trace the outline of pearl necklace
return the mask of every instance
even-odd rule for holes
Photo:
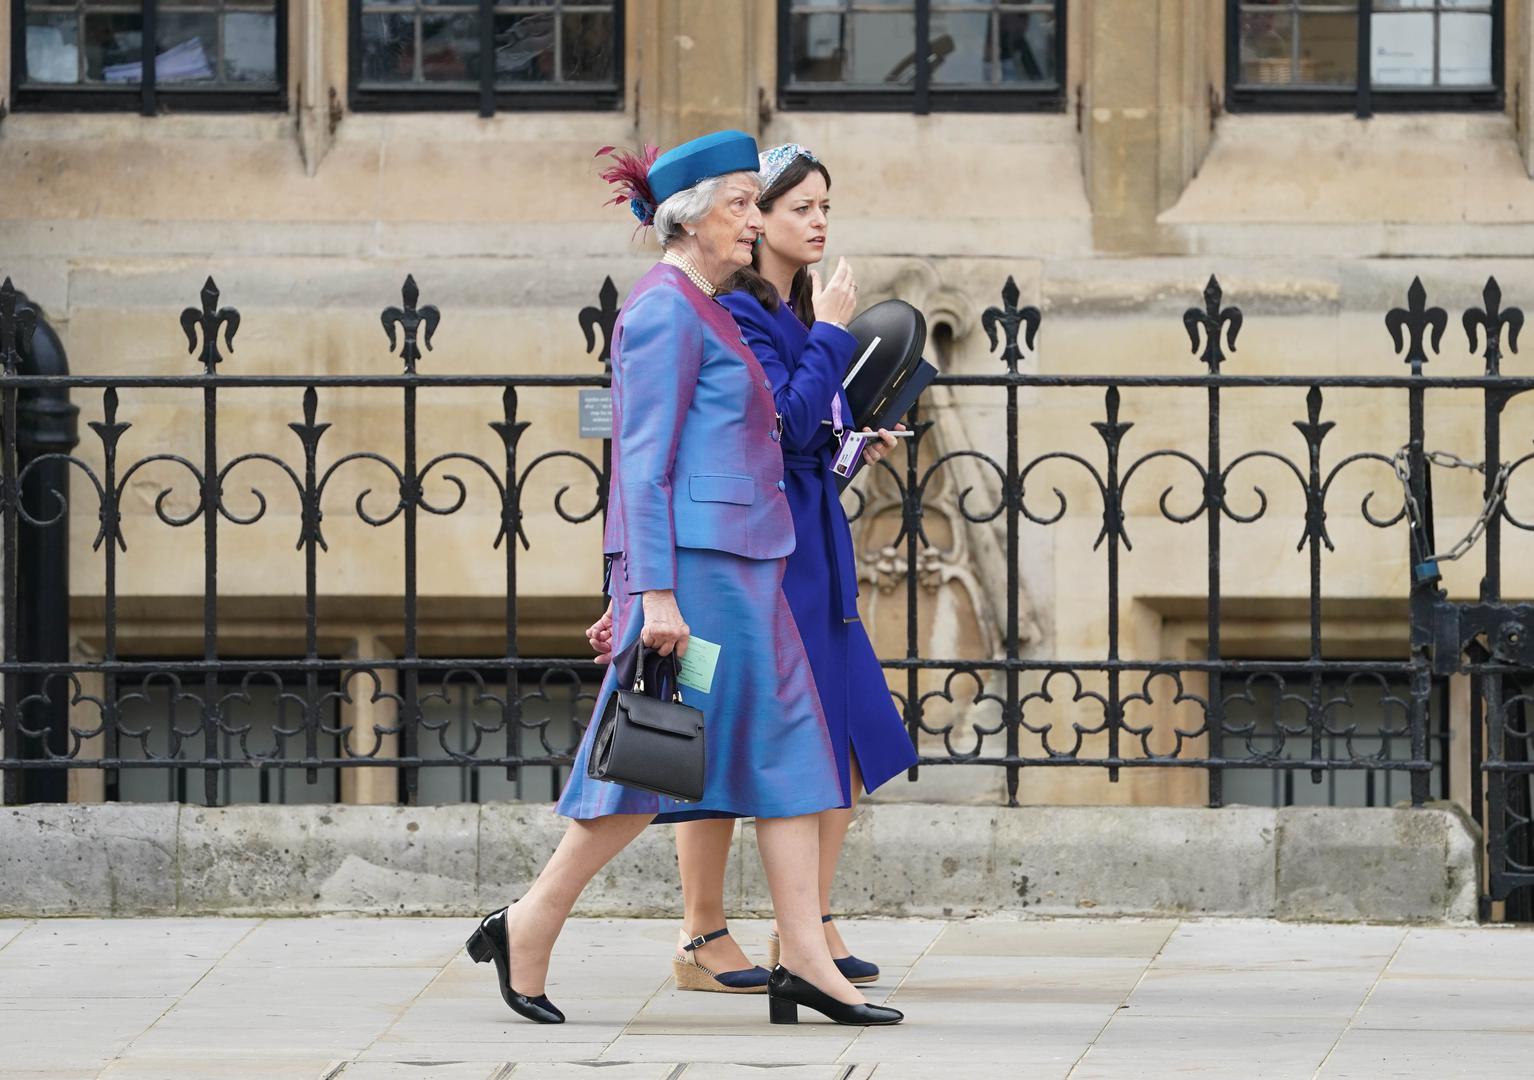
[[[718,291],[717,287],[707,280],[687,258],[679,253],[668,251],[664,253],[662,261],[683,271],[692,283],[709,298],[714,298]]]

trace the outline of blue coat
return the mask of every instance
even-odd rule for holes
[[[856,565],[849,524],[840,502],[836,476],[830,468],[838,442],[829,423],[833,397],[840,399],[844,420],[851,416],[840,382],[856,348],[856,340],[844,330],[820,322],[807,330],[785,303],[770,313],[748,293],[732,292],[722,297],[772,384],[783,427],[783,456],[797,545],[788,559],[783,588],[811,663],[845,794],[850,798],[850,756],[854,753],[868,791],[917,763],[914,748],[894,705],[880,664],[858,617]]]
[[[614,439],[605,552],[623,554],[624,581],[612,583],[626,592],[676,588],[675,548],[719,550],[752,559],[781,558],[793,550],[794,540],[771,383],[762,375],[728,312],[704,296],[677,267],[659,263],[636,284],[615,325],[612,374]]]

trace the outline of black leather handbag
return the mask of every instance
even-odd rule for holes
[[[588,758],[587,775],[593,779],[613,782],[688,802],[701,801],[705,784],[704,713],[681,702],[677,679],[676,655],[661,656],[638,641],[612,658],[618,681],[600,718]]]

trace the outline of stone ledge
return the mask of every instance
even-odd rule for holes
[[[841,912],[863,915],[961,917],[980,914],[1130,916],[1268,917],[1302,921],[1465,922],[1475,919],[1480,846],[1472,825],[1452,807],[1410,809],[1091,807],[992,807],[893,803],[865,805],[848,836],[833,905]],[[0,815],[0,916],[345,913],[466,915],[504,902],[524,890],[563,833],[564,824],[545,803],[505,803],[480,806],[242,806],[222,809],[134,804],[5,807]],[[576,914],[670,917],[681,907],[670,829],[652,829],[595,878]],[[728,905],[741,914],[767,913],[770,903],[750,824],[740,830],[727,881]]]

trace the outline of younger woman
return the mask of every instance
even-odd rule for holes
[[[841,973],[856,984],[875,981],[879,967],[852,955],[832,921],[829,891],[860,789],[871,791],[916,763],[916,756],[858,613],[856,569],[850,530],[831,465],[852,417],[841,383],[857,344],[845,327],[856,307],[856,284],[844,259],[824,287],[813,266],[823,259],[828,230],[830,175],[810,150],[789,143],[761,154],[762,194],[757,202],[765,221],[749,267],[740,269],[721,298],[771,382],[781,422],[781,444],[796,539],[782,586],[806,650],[830,734],[846,808],[819,813],[819,894],[828,947]],[[677,825],[677,843],[685,912],[683,935],[674,964],[679,988],[733,992],[761,992],[767,978],[724,933],[723,885],[733,830],[730,820],[698,820]],[[870,465],[886,455],[898,440],[882,430],[863,452]],[[776,932],[769,941],[769,968],[778,961]]]

